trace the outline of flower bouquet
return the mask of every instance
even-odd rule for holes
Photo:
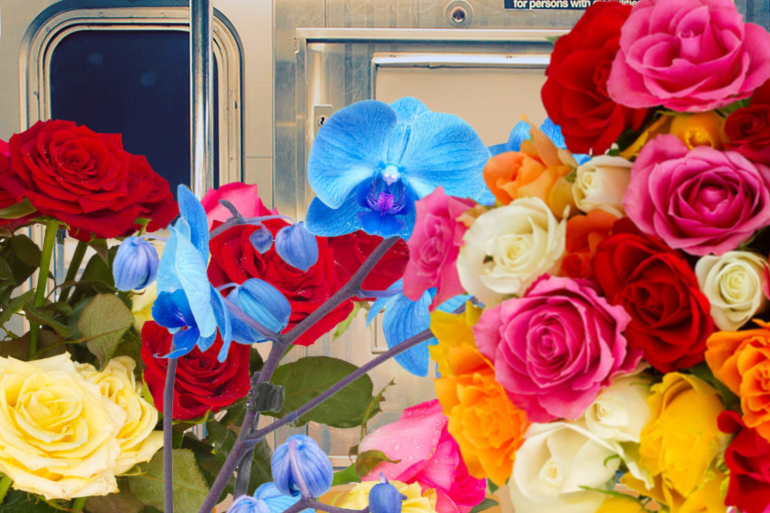
[[[124,151],[119,138],[60,121],[42,122],[0,146],[0,296],[5,334],[0,362],[0,503],[5,511],[210,512],[230,494],[229,513],[362,512],[477,513],[497,506],[504,485],[516,513],[640,513],[646,511],[767,513],[770,509],[770,274],[770,33],[743,20],[730,0],[642,0],[633,7],[612,1],[593,4],[570,33],[556,40],[542,95],[549,118],[538,129],[525,120],[515,126],[506,143],[487,148],[469,125],[453,115],[432,112],[416,99],[358,102],[330,116],[315,136],[308,162],[308,179],[316,195],[303,222],[264,207],[254,186],[231,183],[198,198],[182,185],[174,201],[166,183],[140,158]],[[336,358],[310,356],[282,364],[289,350],[344,332],[363,307],[368,323],[381,314],[388,350],[360,367]],[[406,408],[398,421],[368,431],[389,391],[376,391],[366,372],[392,358],[413,375],[427,376],[435,366],[436,400]],[[300,434],[271,449],[265,437],[283,426],[311,423],[362,431],[349,467],[335,470],[315,440]],[[48,275],[54,243],[67,237],[79,240],[64,280],[55,284]],[[42,248],[18,230],[35,223],[46,226]],[[30,326],[24,334],[13,333],[13,315],[19,313]],[[36,289],[21,293],[32,274],[38,274]],[[79,272],[89,249],[96,252]]]

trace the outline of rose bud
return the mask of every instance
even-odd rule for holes
[[[305,435],[293,435],[283,444],[277,448],[272,457],[272,472],[276,488],[284,494],[294,496],[301,495],[306,498],[321,496],[331,488],[333,477],[333,469],[330,461],[314,440]]]
[[[276,250],[283,260],[289,264],[303,271],[307,271],[311,267],[317,262],[319,253],[317,239],[305,227],[303,221],[283,228],[277,233],[275,240]]]
[[[401,513],[403,497],[396,487],[390,484],[384,474],[380,473],[380,484],[375,485],[370,491],[369,498],[370,513]]]
[[[254,248],[261,254],[266,253],[271,247],[273,243],[273,235],[266,227],[262,226],[250,235],[249,239]]]
[[[146,287],[155,281],[159,262],[159,258],[156,250],[152,244],[139,237],[129,237],[121,243],[113,263],[113,275],[116,287],[122,291],[138,290]]]

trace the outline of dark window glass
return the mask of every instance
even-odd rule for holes
[[[179,183],[190,184],[190,146],[189,37],[187,32],[167,30],[110,30],[106,31],[79,31],[68,36],[57,45],[52,56],[50,81],[52,118],[75,121],[97,132],[122,133],[125,149],[131,153],[145,155],[154,170],[169,181],[174,194]],[[215,141],[218,141],[218,87],[215,79],[213,114],[215,122]],[[215,144],[215,182],[218,182],[218,145]],[[216,61],[213,75],[217,76]]]

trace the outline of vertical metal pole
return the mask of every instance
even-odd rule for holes
[[[190,91],[191,103],[191,189],[198,198],[202,198],[208,189],[213,188],[214,156],[214,137],[212,111],[213,97],[213,40],[212,36],[213,16],[213,0],[190,0],[190,53],[191,87]]]

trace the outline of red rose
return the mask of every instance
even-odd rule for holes
[[[585,215],[576,215],[568,220],[566,230],[565,254],[562,260],[560,271],[560,275],[575,279],[581,278],[588,279],[593,278],[593,270],[591,266],[591,260],[600,242],[609,236],[617,218],[613,215],[599,210],[595,210]]]
[[[338,264],[338,277],[343,284],[348,282],[352,276],[382,241],[382,237],[368,234],[362,230],[354,233],[328,238],[329,245],[334,252],[335,259]],[[409,252],[407,244],[403,239],[399,239],[375,266],[363,282],[362,289],[372,291],[384,291],[404,275],[405,269],[409,259]]]
[[[110,238],[131,234],[137,227],[136,219],[142,217],[152,219],[151,228],[164,228],[178,213],[167,182],[152,171],[144,158],[131,155],[123,149],[121,136],[114,134],[99,134],[72,122],[57,120],[37,123],[27,131],[13,136],[10,141],[10,164],[2,171],[2,186],[19,203],[26,197],[41,214],[53,217],[69,225],[71,235],[81,240],[90,240],[91,236]]]
[[[208,270],[209,281],[216,287],[229,283],[240,284],[251,278],[259,278],[276,287],[288,300],[292,310],[288,325],[284,332],[288,331],[327,301],[336,292],[344,285],[337,266],[334,252],[330,246],[327,238],[317,237],[319,252],[318,261],[308,271],[304,272],[286,263],[277,253],[274,245],[262,255],[252,245],[248,237],[258,228],[252,225],[240,225],[230,229],[214,238],[210,243],[211,259]],[[347,300],[305,332],[294,343],[308,347],[323,335],[333,329],[349,315],[353,307],[353,300]],[[265,221],[265,225],[274,235],[288,223],[281,220]]]
[[[726,506],[733,506],[744,513],[766,513],[770,505],[770,443],[753,430],[746,427],[739,413],[732,411],[723,411],[718,418],[719,429],[723,432],[736,435],[725,452],[725,462],[730,472],[729,485],[725,502]]]
[[[196,347],[189,353],[179,358],[175,382],[173,419],[186,420],[200,418],[208,412],[216,412],[231,405],[237,400],[247,395],[250,387],[250,346],[235,343],[231,344],[226,362],[218,362],[217,357],[222,347],[222,339],[218,334],[213,346],[203,353]],[[173,336],[164,328],[149,320],[143,325],[141,357],[145,365],[144,379],[148,386],[158,411],[163,412],[163,396],[168,358],[155,358],[155,354],[167,354],[170,350]]]
[[[660,242],[640,234],[617,232],[625,224],[621,221],[615,225],[615,233],[600,243],[593,260],[595,278],[610,304],[622,306],[633,317],[624,333],[631,347],[643,350],[645,359],[655,368],[665,373],[692,366],[704,360],[705,343],[713,331],[709,300],[700,292],[696,276],[683,257]]]
[[[725,131],[730,142],[727,149],[733,149],[753,161],[770,165],[770,105],[760,104],[753,105],[739,109],[728,116],[725,122]]]
[[[575,153],[603,154],[619,137],[624,131],[630,128],[638,131],[647,115],[647,109],[630,109],[612,101],[607,92],[607,81],[614,58],[620,47],[619,42],[621,28],[631,12],[632,7],[618,2],[600,2],[589,7],[571,31],[556,42],[546,74],[547,80],[541,92],[543,103],[550,118],[561,127],[568,148]]]
[[[2,177],[10,164],[9,156],[10,154],[9,145],[4,141],[0,140],[0,175]],[[0,227],[8,230],[12,232],[20,226],[24,225],[28,220],[35,216],[32,214],[19,219],[0,219]],[[0,186],[0,210],[10,207],[16,204],[17,202],[14,196]]]

